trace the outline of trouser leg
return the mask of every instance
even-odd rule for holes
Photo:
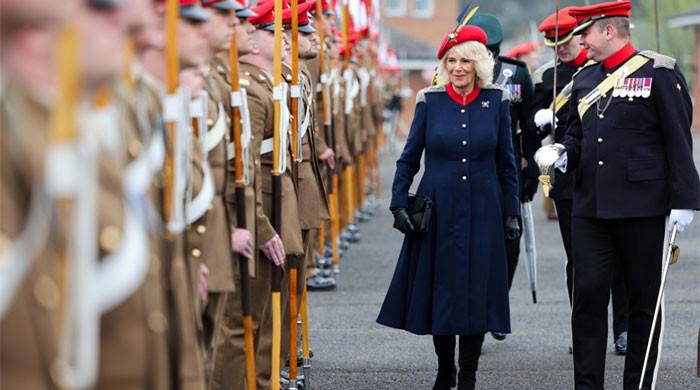
[[[618,259],[614,235],[610,232],[609,221],[574,217],[572,227],[572,245],[576,266],[574,271],[572,325],[575,386],[576,390],[602,390],[604,386],[604,374],[606,351],[607,327],[607,308],[609,300],[611,276],[614,264]]]
[[[624,377],[624,390],[637,389],[641,375],[643,361],[650,333],[654,310],[661,281],[663,246],[665,230],[665,217],[655,217],[620,220],[615,228],[616,240],[621,257],[629,300],[628,341]],[[651,388],[657,357],[658,336],[661,329],[662,317],[660,312],[655,332],[644,382],[644,388]]]
[[[569,199],[555,199],[555,204],[560,232],[566,255],[566,264],[565,268],[566,272],[566,282],[570,305],[572,304],[573,276],[574,261],[572,254],[572,245],[571,241],[572,223],[571,217],[572,207],[572,201]]]
[[[617,262],[613,272],[613,279],[611,285],[612,306],[613,326],[613,332],[615,337],[628,330],[628,317],[629,313],[628,308],[628,297],[624,270],[622,262]]]

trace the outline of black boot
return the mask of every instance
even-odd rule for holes
[[[454,363],[455,349],[456,341],[454,336],[432,336],[436,354],[438,358],[438,371],[433,390],[449,390],[456,385],[456,368]]]
[[[459,360],[458,390],[474,390],[476,385],[476,374],[478,367],[478,363],[484,338],[483,334],[479,335],[464,335],[459,337]]]

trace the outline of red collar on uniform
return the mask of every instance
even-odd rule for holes
[[[457,103],[461,105],[465,105],[465,106],[469,104],[476,99],[480,92],[480,88],[475,86],[473,90],[469,94],[465,96],[460,94],[452,87],[451,83],[446,83],[446,90],[449,96]]]
[[[636,50],[630,42],[621,49],[604,60],[603,64],[606,69],[611,69],[616,67],[620,65],[636,53]]]
[[[587,61],[587,50],[584,48],[582,48],[579,54],[574,60],[567,62],[565,62],[566,65],[571,67],[578,68],[582,65]]]

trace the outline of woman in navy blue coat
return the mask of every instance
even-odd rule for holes
[[[491,84],[493,60],[485,47],[486,35],[478,26],[464,26],[454,31],[445,38],[438,54],[440,61],[438,76],[447,83],[427,88],[418,93],[414,117],[405,147],[398,161],[393,184],[391,209],[395,217],[394,226],[406,234],[393,278],[377,321],[381,324],[421,335],[429,334],[433,336],[439,367],[434,389],[449,389],[454,386],[456,371],[454,362],[456,335],[460,335],[459,369],[459,390],[475,387],[475,376],[485,332],[510,333],[507,271],[505,245],[506,236],[517,237],[520,233],[517,221],[519,213],[517,173],[511,139],[509,106],[503,90]],[[428,233],[415,233],[407,213],[409,188],[418,169],[425,151],[424,173],[416,194],[427,195],[434,203]]]

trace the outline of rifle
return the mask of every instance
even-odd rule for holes
[[[325,68],[326,53],[325,38],[325,26],[323,13],[322,0],[316,0],[316,13],[320,21],[317,28],[319,36],[320,44],[319,56],[321,79],[320,78],[322,100],[321,104],[324,121],[324,133],[327,141],[333,150],[337,150],[335,136],[332,126],[332,120],[330,104],[329,77],[328,78],[329,70]],[[339,271],[339,256],[337,238],[339,234],[338,205],[338,177],[335,170],[329,167],[328,172],[328,183],[329,209],[331,229],[331,243],[333,264],[335,273]],[[321,241],[320,253],[323,254],[325,249],[323,242],[325,237],[321,236]]]
[[[300,122],[299,118],[300,114],[299,97],[301,96],[301,89],[299,84],[298,43],[298,0],[291,0],[291,70],[292,74],[291,87],[292,134],[292,170],[294,178],[297,179],[298,165],[301,159],[301,142],[299,128]],[[297,289],[298,259],[294,256],[289,259],[289,341],[290,345],[289,352],[289,381],[288,390],[297,390],[297,319],[298,315],[297,310]],[[273,375],[278,371],[273,370]]]
[[[281,75],[282,67],[282,0],[274,0],[274,46],[275,44],[273,77],[274,118],[273,153],[272,188],[273,195],[272,222],[273,227],[277,232],[281,232],[282,184],[282,137],[287,135],[281,133],[282,108],[281,101],[284,97],[282,91],[282,79]],[[271,390],[280,390],[280,382],[279,378],[280,368],[281,330],[281,290],[282,270],[280,266],[273,266],[271,274],[272,331],[272,341]]]
[[[238,227],[243,229],[247,228],[245,193],[245,178],[243,164],[243,149],[242,145],[241,112],[246,97],[240,86],[239,77],[239,67],[236,29],[234,29],[229,48],[231,106],[232,128],[234,148],[235,182],[236,215]],[[249,259],[239,254],[239,271],[241,279],[241,294],[245,347],[245,354],[247,390],[256,390],[256,379],[255,356],[253,333],[250,284],[249,273]]]

